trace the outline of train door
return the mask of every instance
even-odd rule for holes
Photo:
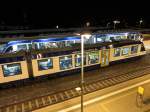
[[[101,67],[108,66],[109,64],[109,49],[105,49],[101,51]]]

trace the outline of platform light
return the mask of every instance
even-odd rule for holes
[[[116,20],[112,22],[114,23],[114,30],[116,27],[115,26],[117,26],[115,25],[120,23],[121,22]]]
[[[86,22],[86,27],[89,27],[90,26],[90,22]]]
[[[78,87],[74,89],[77,91],[81,91],[81,87]]]
[[[56,28],[57,29],[60,27],[57,25]]]
[[[144,20],[140,20],[140,25],[143,21]]]
[[[89,33],[81,35],[81,38],[88,39],[91,37],[91,34],[87,34]]]
[[[81,112],[83,112],[83,99],[84,91],[83,93],[84,85],[84,39],[89,39],[91,36],[91,34],[87,33],[85,33],[81,35]]]
[[[141,27],[141,24],[142,26],[143,21],[142,17],[139,22]]]

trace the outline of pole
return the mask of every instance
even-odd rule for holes
[[[108,22],[106,27],[108,28],[108,27],[110,23]]]
[[[84,92],[83,94],[84,82],[84,37],[85,36],[81,35],[81,112],[83,112],[83,96]]]
[[[114,22],[114,30],[115,28],[116,22],[115,24]]]

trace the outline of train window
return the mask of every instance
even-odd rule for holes
[[[39,43],[34,43],[33,45],[34,49],[39,49]]]
[[[97,42],[103,42],[102,38],[97,38]]]
[[[94,64],[99,62],[99,52],[89,52],[88,57],[88,64]]]
[[[38,68],[39,70],[43,70],[52,69],[53,67],[53,62],[52,58],[48,58],[50,59],[44,59],[38,60]]]
[[[122,49],[122,55],[128,55],[129,53],[130,48],[126,47]]]
[[[2,65],[3,73],[4,77],[6,77],[16,75],[22,74],[21,64],[19,63],[13,63],[15,64],[10,64]]]
[[[121,36],[117,36],[116,35],[115,40],[121,40]]]
[[[0,52],[1,54],[6,47],[6,44],[1,44],[0,47]]]
[[[8,53],[14,52],[13,51],[13,47],[11,46],[7,48],[5,52]]]
[[[116,39],[115,37],[114,37],[110,37],[110,39],[112,42],[117,40]]]
[[[123,40],[127,39],[127,36],[122,36],[121,39],[125,39]]]
[[[32,49],[32,44],[28,44],[28,49]]]
[[[75,57],[75,67],[77,67],[81,66],[81,54],[76,54]],[[84,65],[86,65],[86,55],[84,55]]]
[[[64,48],[65,46],[65,42],[63,41],[59,42],[58,43],[58,47],[60,48]]]
[[[27,45],[25,44],[21,44],[23,45],[17,45],[17,47],[18,51],[23,50],[27,50]]]
[[[71,47],[72,45],[73,43],[74,45],[73,41],[65,41],[65,46],[67,47]]]
[[[111,42],[113,41],[109,38],[111,37],[105,37],[105,42]]]
[[[120,56],[121,48],[117,48],[115,49],[114,50],[114,57]]]
[[[136,53],[137,53],[138,49],[138,45],[134,46],[132,46],[131,49],[131,54]]]
[[[68,56],[64,56],[59,58],[60,69],[63,70],[67,69],[72,68],[72,56],[70,55]]]
[[[57,44],[54,42],[49,42],[46,44],[46,48],[57,48]]]
[[[39,43],[39,49],[45,49],[46,47],[45,43]]]

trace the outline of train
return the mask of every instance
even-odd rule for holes
[[[0,83],[1,85],[5,84],[12,83],[29,80],[31,81],[37,78],[51,76],[56,73],[60,74],[66,72],[77,70],[81,69],[81,63],[80,40],[81,36],[67,36],[63,37],[59,37],[55,38],[51,37],[36,39],[31,39],[25,40],[21,38],[21,40],[17,40],[13,41],[5,42],[1,51],[0,58]],[[92,34],[90,38],[85,41],[84,64],[84,68],[97,67],[100,69],[103,67],[109,66],[111,63],[127,59],[144,56],[146,53],[146,51],[142,41],[141,40],[139,33],[132,33],[124,33],[98,34]]]

